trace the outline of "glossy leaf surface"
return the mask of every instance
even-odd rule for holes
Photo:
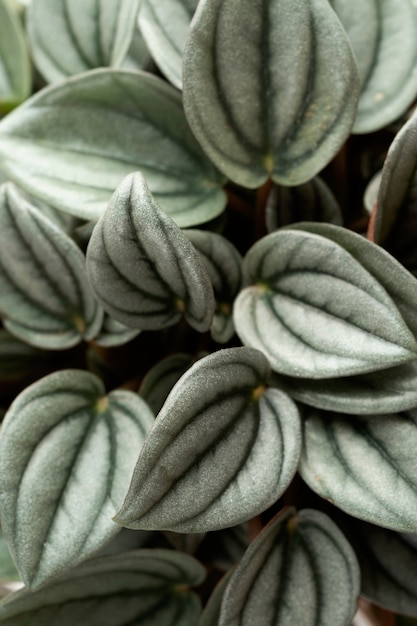
[[[170,326],[178,322],[184,313],[186,321],[199,332],[207,332],[211,323],[215,306],[213,290],[209,277],[197,253],[187,238],[173,221],[158,205],[150,192],[142,175],[137,173],[129,176],[119,185],[109,205],[95,228],[87,250],[87,265],[90,281],[97,296],[106,311],[123,324],[143,330],[156,330]]]
[[[265,358],[260,352],[247,348],[233,348],[216,352],[198,361],[183,376],[173,388],[158,416],[139,457],[128,493],[122,508],[115,518],[118,523],[131,528],[172,530],[179,532],[201,532],[233,526],[249,519],[267,508],[277,500],[290,482],[297,468],[300,443],[300,423],[297,409],[288,396],[275,390],[264,391],[264,385],[269,376],[269,367]]]
[[[127,391],[114,391],[107,398],[101,381],[91,374],[78,370],[64,370],[47,376],[24,390],[12,404],[3,423],[0,438],[0,496],[2,527],[22,578],[29,587],[36,587],[87,558],[119,531],[111,518],[120,505],[142,443],[153,421],[152,413],[144,401],[135,394]]]
[[[250,188],[259,187],[270,176],[275,182],[286,185],[296,185],[308,181],[330,161],[349,134],[354,120],[359,89],[359,79],[354,58],[344,30],[326,0],[285,0],[278,2],[243,0],[204,0],[198,5],[184,53],[183,80],[185,111],[195,136],[217,167],[236,183]]]
[[[84,255],[72,240],[19,195],[10,183],[0,187],[0,314],[6,329],[24,341],[34,346],[49,349],[64,349],[79,343],[83,338],[91,339],[100,328],[102,315],[87,281]]]
[[[385,527],[404,532],[417,532],[417,521],[415,513],[417,504],[417,475],[415,459],[415,451],[417,443],[417,413],[413,411],[395,414],[360,417],[321,412],[307,408],[304,423],[304,446],[299,470],[303,478],[314,491],[354,517]]]
[[[334,241],[315,233],[321,226],[304,224],[300,229],[284,229],[271,234],[258,241],[250,250],[244,259],[244,268],[249,286],[240,293],[235,303],[234,316],[236,330],[243,343],[263,351],[267,356],[274,370],[287,375],[318,379],[370,372],[414,359],[416,355],[415,340],[395,304],[382,284],[359,263],[349,251]],[[384,273],[397,272],[397,280],[401,280],[407,272],[387,255]],[[334,227],[330,232],[341,233],[346,229]],[[368,248],[373,246],[368,242],[364,242]]]
[[[3,0],[0,3],[0,116],[19,104],[29,96],[31,88],[31,74],[30,61],[26,44],[24,32],[18,16],[17,12],[9,0]]]
[[[199,599],[188,587],[200,584],[204,580],[205,572],[201,565],[192,557],[169,550],[139,550],[95,559],[87,562],[36,592],[24,590],[12,594],[0,604],[0,623],[5,626],[75,626],[124,626],[128,624],[146,626],[195,626],[201,610]]]
[[[225,193],[219,188],[225,180],[205,157],[190,131],[184,116],[180,95],[174,88],[150,74],[112,69],[97,69],[41,91],[0,123],[0,166],[10,178],[34,195],[63,210],[88,220],[99,218],[115,189],[125,176],[140,169],[157,199],[161,201],[165,209],[180,226],[190,226],[210,220],[222,212],[226,203]]]
[[[232,575],[225,591],[218,626],[237,626],[256,623],[260,626],[291,626],[295,624],[306,624],[313,626],[349,626],[356,609],[356,603],[359,592],[359,569],[352,549],[341,532],[330,518],[320,512],[306,509],[297,514],[292,508],[275,517],[253,542]]]
[[[37,67],[48,82],[60,81],[72,75],[81,73],[97,67],[120,65],[126,55],[133,35],[136,18],[141,0],[113,0],[109,2],[102,0],[33,0],[28,11],[28,30],[33,56]]]

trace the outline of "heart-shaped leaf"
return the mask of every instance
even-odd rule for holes
[[[94,559],[87,562],[34,593],[24,589],[8,596],[0,605],[0,623],[4,626],[42,625],[55,626],[124,626],[130,625],[153,626],[195,626],[201,610],[200,600],[188,587],[201,584],[205,577],[205,569],[193,557],[168,550],[149,550],[143,549]]]
[[[65,349],[78,343],[83,339],[92,339],[101,326],[102,315],[87,280],[84,255],[72,240],[18,194],[11,183],[6,183],[0,190],[0,312],[5,328],[24,341],[37,347],[52,349]]]
[[[353,550],[341,532],[331,519],[319,511],[305,509],[297,514],[293,509],[288,509],[273,519],[251,544],[242,560],[233,573],[224,593],[218,626],[242,626],[248,624],[290,626],[297,624],[307,624],[315,626],[349,626],[356,610],[357,597],[359,593],[359,569]]]
[[[300,443],[300,426],[297,408],[288,396],[276,390],[263,390],[269,374],[269,366],[261,352],[247,348],[233,348],[219,351],[199,360],[185,373],[172,390],[158,416],[139,457],[125,502],[114,520],[130,528],[172,530],[178,532],[204,532],[238,524],[258,514],[274,503],[287,487],[297,468]]]
[[[195,136],[217,167],[236,183],[251,188],[259,186],[269,177],[279,184],[292,185],[304,183],[321,170],[334,156],[349,134],[354,121],[359,90],[359,76],[351,48],[344,30],[327,0],[299,0],[295,11],[293,0],[255,3],[251,0],[203,0],[198,5],[184,53],[183,78],[185,112]]]
[[[77,370],[63,370],[45,377],[24,390],[12,404],[4,420],[0,435],[0,498],[2,527],[15,561],[25,583],[31,587],[36,587],[88,557],[119,531],[119,527],[110,520],[120,506],[140,448],[153,420],[152,412],[138,395],[128,391],[112,391],[107,398],[101,381],[90,373]]]
[[[112,69],[99,69],[88,72],[41,91],[0,123],[0,166],[11,180],[19,184],[29,192],[56,207],[87,220],[99,218],[119,183],[130,173],[141,170],[157,200],[161,200],[165,209],[180,226],[190,226],[208,221],[223,212],[227,197],[220,187],[225,181],[204,155],[189,129],[183,112],[180,94],[165,82],[147,73]]]
[[[193,364],[194,360],[192,356],[184,353],[178,353],[169,356],[157,363],[145,376],[142,381],[139,391],[140,394],[145,400],[153,411],[156,416],[159,412],[174,385],[189,368]]]
[[[304,230],[310,226],[304,223],[300,229],[284,229],[271,234],[258,241],[250,250],[244,260],[244,270],[251,285],[242,291],[235,302],[234,317],[236,330],[243,343],[263,351],[268,357],[274,370],[287,375],[311,378],[330,378],[375,371],[416,358],[416,342],[397,307],[382,284],[360,264],[348,250],[326,237]],[[410,275],[386,254],[384,271],[401,281],[404,274]],[[333,225],[333,233],[346,230]],[[373,244],[365,242],[369,249]]]
[[[29,96],[31,88],[31,71],[30,62],[23,29],[16,11],[8,0],[3,0],[0,4],[0,116],[12,109]]]
[[[108,313],[127,326],[145,330],[156,330],[178,323],[183,313],[189,325],[201,332],[207,331],[211,323],[215,306],[213,290],[209,277],[198,254],[177,225],[160,208],[150,192],[142,175],[137,173],[125,178],[115,192],[109,205],[94,229],[87,251],[87,264],[90,281],[98,298]]]
[[[306,409],[303,452],[299,470],[303,478],[314,491],[354,517],[385,527],[404,532],[417,532],[417,470],[415,460],[415,452],[417,444],[417,411],[402,413],[361,417],[321,412],[314,409]]]

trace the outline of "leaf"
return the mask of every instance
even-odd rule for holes
[[[0,581],[20,581],[20,578],[10,554],[7,544],[3,536],[3,534],[0,530]]]
[[[7,0],[0,1],[0,116],[6,113],[18,105],[30,95],[31,87],[31,73],[30,60],[26,44],[24,32],[18,15],[11,3]]]
[[[106,311],[122,324],[142,330],[156,330],[176,324],[184,314],[186,320],[192,327],[201,332],[208,331],[213,316],[215,303],[211,282],[196,251],[172,219],[164,213],[153,198],[142,175],[137,173],[125,178],[115,192],[110,203],[94,230],[87,251],[87,269],[94,292]]]
[[[300,426],[297,408],[287,395],[274,390],[263,390],[269,374],[269,364],[260,352],[246,348],[232,348],[219,351],[199,360],[185,373],[172,390],[160,412],[141,452],[122,508],[114,519],[118,523],[130,528],[196,533],[233,526],[253,517],[273,504],[288,486],[297,468],[300,445]]]
[[[161,71],[176,88],[182,89],[182,55],[192,18],[199,0],[142,0],[141,9],[139,15],[139,26],[154,60]]]
[[[48,82],[60,81],[72,75],[81,73],[97,67],[120,65],[126,56],[134,32],[135,22],[139,10],[140,0],[113,0],[109,3],[101,0],[37,0],[30,4],[27,14],[28,31],[33,57],[38,69]]]
[[[138,392],[144,399],[150,407],[155,415],[160,411],[173,386],[189,368],[194,363],[194,358],[190,355],[183,353],[178,353],[167,356],[150,369],[144,377]]]
[[[403,532],[417,532],[416,510],[417,502],[417,475],[415,459],[415,451],[417,444],[417,413],[413,411],[387,415],[358,416],[327,413],[307,408],[304,423],[304,445],[299,470],[303,478],[311,488],[322,497],[328,499],[336,506],[353,516],[371,523]]]
[[[98,220],[116,187],[125,176],[137,170],[141,170],[157,200],[161,200],[165,209],[180,226],[190,226],[208,221],[223,212],[227,198],[220,187],[225,181],[205,157],[190,131],[183,112],[181,98],[177,91],[161,80],[144,72],[132,72],[115,69],[97,69],[41,91],[0,123],[0,166],[10,178],[29,192],[56,207],[87,220]]]
[[[388,255],[384,256],[385,266],[378,273],[390,276],[386,279],[373,276],[350,252],[337,242],[316,233],[331,234],[343,241],[345,228],[303,223],[299,228],[285,229],[270,234],[257,242],[249,251],[244,260],[244,271],[250,284],[239,294],[234,307],[234,320],[237,333],[244,344],[264,351],[276,372],[292,376],[319,379],[371,372],[415,359],[416,353],[415,341],[402,316],[385,288],[385,284],[398,281],[400,292],[412,277]],[[378,248],[365,240],[366,249]],[[361,238],[353,235],[353,243]]]
[[[242,560],[233,573],[225,591],[218,626],[235,626],[247,624],[290,626],[297,624],[308,624],[312,626],[349,626],[356,610],[356,603],[359,592],[359,570],[353,550],[338,528],[329,517],[318,511],[305,509],[297,514],[291,508],[276,516],[251,544]]]
[[[295,9],[293,1],[265,2],[222,0],[204,0],[198,5],[184,53],[183,77],[184,107],[191,128],[206,153],[221,171],[235,183],[252,188],[260,186],[270,177],[281,185],[299,185],[310,179],[332,159],[349,134],[354,121],[359,90],[359,77],[352,51],[343,28],[326,0],[297,0]]]
[[[198,624],[198,626],[218,626],[219,622],[221,604],[224,592],[234,569],[230,569],[220,580],[215,587],[200,617]]]
[[[100,327],[102,314],[87,282],[84,255],[71,239],[18,194],[12,184],[8,183],[0,188],[0,312],[5,328],[22,340],[36,347],[61,350],[77,344],[83,339],[92,339]]]
[[[103,320],[103,325],[99,334],[94,337],[94,342],[103,347],[113,347],[123,345],[136,337],[140,332],[139,330],[130,328],[115,320],[106,314]]]
[[[147,67],[151,60],[150,54],[142,34],[139,29],[138,25],[137,23],[134,31],[133,36],[127,55],[124,60],[122,66],[125,69],[138,71],[139,70],[146,70]]]
[[[9,382],[21,380],[37,371],[41,370],[47,366],[48,361],[51,357],[50,353],[33,347],[19,340],[1,328],[0,333],[0,380]]]
[[[2,527],[20,573],[26,585],[35,588],[87,558],[118,532],[119,528],[112,522],[111,517],[120,505],[139,450],[153,421],[153,416],[144,401],[136,394],[126,391],[112,391],[107,398],[101,381],[90,373],[78,370],[66,370],[56,372],[38,381],[23,391],[12,404],[4,420],[0,435],[0,498]]]
[[[167,550],[147,550],[143,549],[95,559],[87,562],[41,589],[34,592],[23,590],[10,595],[0,605],[0,623],[4,626],[73,626],[123,626],[137,624],[144,626],[195,626],[201,610],[199,599],[188,587],[202,583],[205,576],[204,568],[190,556]]]

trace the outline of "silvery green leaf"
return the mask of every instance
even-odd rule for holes
[[[103,347],[113,347],[122,345],[134,339],[140,332],[139,330],[130,328],[116,320],[105,314],[100,332],[94,337],[94,342]]]
[[[357,598],[359,594],[359,569],[353,550],[339,529],[329,517],[319,511],[305,509],[297,514],[291,507],[274,518],[252,543],[243,558],[234,571],[224,593],[218,626],[240,626],[254,624],[261,626],[292,626],[299,624],[314,626],[349,626],[356,610]]]
[[[9,596],[0,604],[0,625],[5,626],[74,626],[130,626],[195,626],[201,611],[200,601],[197,596],[189,587],[201,584],[205,577],[205,570],[193,557],[168,550],[149,550],[143,549],[94,559],[87,562],[35,592],[24,589]]]
[[[364,194],[364,207],[370,216],[375,208],[377,201],[381,180],[382,172],[378,171],[371,179],[367,185]],[[378,243],[374,237],[373,242]]]
[[[126,177],[118,187],[102,217],[94,229],[87,251],[87,269],[94,292],[106,311],[113,317],[125,325],[142,330],[156,330],[176,324],[184,314],[186,320],[192,327],[201,332],[207,331],[211,323],[215,306],[213,290],[209,277],[195,249],[173,220],[159,207],[148,188],[144,178],[139,172]]]
[[[17,571],[11,556],[7,544],[5,540],[2,532],[0,531],[0,582],[9,581],[19,581],[20,577]]]
[[[152,192],[179,226],[190,226],[205,222],[222,213],[226,203],[226,196],[221,187],[225,181],[204,155],[189,129],[183,111],[180,93],[160,79],[144,72],[133,72],[116,69],[97,69],[75,77],[39,92],[0,123],[0,166],[9,178],[37,197],[60,209],[87,220],[99,218],[119,183],[130,173],[140,170],[146,178]]]
[[[142,0],[139,16],[139,26],[154,60],[164,75],[169,79],[171,83],[180,90],[182,86],[182,55],[189,29],[190,23],[199,0]]]
[[[120,506],[140,448],[153,420],[153,416],[146,404],[137,394],[127,391],[113,391],[106,398],[104,387],[98,378],[87,372],[79,370],[62,370],[49,375],[25,389],[13,402],[4,420],[0,435],[0,498],[2,527],[18,569],[26,585],[35,588],[87,558],[118,532],[119,528],[112,521],[112,515]]]
[[[194,362],[194,358],[190,355],[183,353],[177,353],[166,357],[160,361],[147,373],[143,379],[139,389],[139,393],[151,408],[156,416],[162,407],[171,390],[175,384]]]
[[[331,239],[306,229],[320,231],[320,224],[302,224],[300,228],[284,229],[270,234],[257,242],[249,251],[244,260],[244,271],[250,285],[239,294],[234,307],[234,319],[236,330],[243,343],[263,351],[276,372],[292,376],[319,379],[371,372],[416,359],[416,341],[396,305],[385,288],[384,277],[379,281],[346,249]],[[386,282],[413,279],[396,261],[386,254],[384,267],[379,271],[390,276]],[[330,232],[338,234],[346,229],[334,226]],[[363,239],[367,248],[377,247]]]
[[[137,70],[135,71],[146,69],[151,59],[149,52],[144,39],[137,25],[136,24],[130,46],[122,65],[123,69],[133,70]]]
[[[49,349],[64,349],[77,344],[83,339],[91,339],[101,326],[102,314],[87,281],[84,255],[71,239],[52,222],[22,198],[10,182],[0,187],[0,313],[5,328],[24,341],[34,346]]]
[[[232,243],[221,235],[208,231],[190,229],[184,232],[201,257],[212,282],[216,301],[216,307],[211,329],[211,333],[215,341],[222,343],[228,342],[234,334],[234,328],[232,314],[233,303],[242,285],[242,257]]]
[[[48,82],[60,81],[72,75],[81,73],[94,68],[108,66],[119,66],[126,56],[133,35],[136,18],[139,10],[140,0],[113,0],[109,2],[105,0],[33,0],[27,12],[28,31],[33,58],[40,72]]]
[[[277,183],[288,185],[302,184],[319,172],[335,155],[350,133],[354,121],[359,93],[359,76],[351,48],[344,30],[327,0],[287,0],[276,2],[254,2],[250,0],[202,0],[199,4],[192,23],[184,54],[183,77],[184,107],[193,132],[209,157],[226,176],[238,184],[252,188],[260,186],[270,177]]]
[[[314,491],[354,517],[385,527],[404,532],[417,532],[417,470],[415,460],[415,452],[417,444],[417,412],[411,411],[387,415],[359,416],[337,414],[306,408],[304,423],[304,437],[303,452],[299,469],[303,478]]]
[[[18,14],[10,0],[1,0],[0,5],[0,117],[18,105],[30,95],[31,87],[31,73],[30,60],[26,44],[24,32]]]
[[[177,532],[203,532],[236,525],[257,515],[278,500],[294,476],[298,463],[300,444],[300,427],[298,409],[287,395],[276,390],[265,390],[265,384],[269,376],[269,365],[261,352],[248,348],[232,348],[215,352],[197,361],[175,385],[160,412],[141,452],[122,508],[114,519],[128,528],[171,530]]]

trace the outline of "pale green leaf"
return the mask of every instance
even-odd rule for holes
[[[142,330],[156,330],[170,326],[178,322],[184,314],[186,320],[192,327],[201,332],[207,331],[211,323],[215,306],[213,290],[209,277],[195,249],[173,220],[159,207],[148,188],[142,175],[138,173],[127,176],[118,187],[102,217],[96,225],[87,250],[87,268],[91,284],[98,299],[109,314],[125,325]]]
[[[247,348],[232,348],[219,351],[199,360],[185,373],[172,390],[160,412],[139,456],[130,487],[121,510],[114,519],[119,523],[130,528],[171,530],[178,532],[203,532],[232,526],[247,520],[271,506],[285,490],[293,477],[298,463],[300,444],[300,426],[297,408],[288,396],[276,390],[263,390],[269,375],[269,366],[261,352]]]
[[[17,571],[11,556],[6,542],[1,531],[0,532],[0,582],[9,581],[20,581],[20,577]]]
[[[194,358],[190,355],[182,353],[177,353],[166,357],[160,361],[150,370],[147,373],[143,379],[139,389],[140,394],[151,408],[155,415],[159,412],[174,385],[194,362]]]
[[[5,328],[24,341],[37,347],[49,349],[65,349],[78,343],[83,339],[92,339],[101,325],[102,315],[87,280],[84,255],[74,242],[53,223],[25,200],[10,183],[6,183],[0,190],[0,312]]]
[[[348,136],[354,121],[359,90],[359,76],[351,48],[344,30],[326,0],[283,0],[279,2],[244,0],[201,0],[195,14],[184,53],[183,80],[185,110],[193,132],[212,161],[234,182],[250,188],[259,186],[269,177],[279,184],[294,185],[304,183],[320,171],[335,155]]]
[[[139,10],[140,0],[64,0],[34,0],[30,5],[27,13],[28,33],[34,60],[41,73],[48,82],[60,81],[72,75],[81,73],[94,68],[108,66],[119,66],[126,56],[133,35],[136,18]]]
[[[206,158],[190,131],[183,112],[180,93],[160,79],[144,72],[133,72],[115,69],[97,69],[41,91],[0,123],[0,166],[9,178],[31,193],[58,208],[88,220],[99,218],[119,183],[130,173],[140,170],[146,178],[152,192],[179,226],[191,226],[208,221],[221,213],[226,203],[226,197],[221,187],[225,180]]]
[[[138,550],[90,560],[41,589],[34,592],[23,590],[10,595],[0,605],[0,625],[5,626],[130,626],[196,626],[201,609],[200,600],[188,587],[201,584],[205,576],[204,568],[190,556],[167,550]]]
[[[415,457],[417,442],[417,413],[413,411],[387,415],[361,416],[345,415],[322,412],[315,409],[306,409],[304,423],[304,447],[299,469],[303,478],[314,491],[354,517],[385,527],[404,532],[417,532],[417,471]]]
[[[30,95],[31,87],[31,73],[30,60],[26,44],[24,31],[18,14],[15,8],[9,0],[1,0],[0,5],[0,116],[18,105]]]
[[[285,375],[318,379],[343,376],[374,371],[406,362],[416,358],[416,341],[385,287],[384,278],[380,282],[346,249],[334,241],[315,232],[307,232],[308,224],[304,224],[298,229],[284,229],[271,234],[258,241],[249,251],[244,260],[244,270],[250,285],[239,294],[234,307],[234,318],[236,330],[243,343],[263,351],[267,356],[274,370]],[[387,282],[395,278],[401,282],[404,274],[415,280],[386,253],[384,266],[379,272],[388,275]],[[329,233],[343,234],[344,228],[333,226]],[[364,240],[367,248],[378,247]],[[313,224],[312,229],[320,230],[320,224]]]
[[[128,391],[112,391],[107,398],[101,381],[90,373],[78,370],[63,370],[49,375],[24,390],[12,404],[5,418],[0,434],[0,499],[2,527],[21,576],[28,586],[36,587],[87,558],[119,531],[118,526],[112,522],[112,516],[120,506],[140,448],[154,418],[146,404],[138,395]]]
[[[359,593],[359,569],[353,550],[341,532],[331,519],[319,511],[305,509],[297,514],[293,509],[286,509],[283,513],[275,517],[251,544],[242,560],[233,573],[224,593],[218,626],[243,626],[255,624],[259,626],[292,626],[297,625],[320,626],[349,626],[356,610],[357,597]]]

